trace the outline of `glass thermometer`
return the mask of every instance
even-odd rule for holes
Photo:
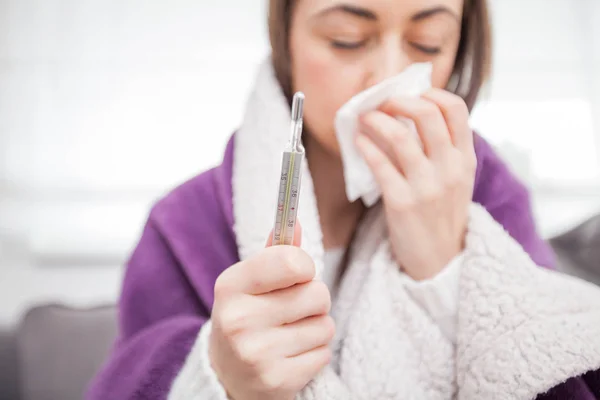
[[[299,194],[301,181],[301,169],[305,154],[304,148],[302,145],[301,138],[303,122],[303,114],[304,94],[298,91],[294,96],[292,104],[291,135],[290,139],[284,150],[283,155],[278,195],[277,207],[273,235],[273,241],[272,245],[290,245],[293,243],[298,207]]]

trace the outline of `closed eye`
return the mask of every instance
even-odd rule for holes
[[[332,47],[336,48],[336,49],[349,50],[359,49],[365,45],[367,41],[363,39],[363,41],[354,42],[338,41],[331,41],[331,43]]]
[[[419,51],[420,51],[428,55],[436,55],[440,53],[441,52],[441,48],[437,47],[430,47],[422,45],[413,42],[409,44]]]

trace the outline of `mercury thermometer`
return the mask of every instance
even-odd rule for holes
[[[290,139],[283,152],[281,172],[279,186],[276,214],[273,235],[273,245],[290,245],[293,243],[298,207],[299,194],[301,181],[301,169],[305,154],[305,151],[301,141],[301,137],[303,124],[303,116],[304,94],[298,91],[293,97],[291,119],[291,128]]]

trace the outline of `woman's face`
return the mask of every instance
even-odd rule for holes
[[[446,86],[451,75],[460,38],[463,0],[297,0],[292,19],[290,45],[292,63],[293,91],[304,91],[307,99],[305,106],[305,123],[312,137],[328,150],[338,155],[339,149],[334,130],[334,120],[337,110],[354,95],[402,71],[409,65],[416,62],[433,62],[433,87],[442,88]]]

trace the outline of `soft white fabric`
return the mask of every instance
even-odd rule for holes
[[[457,314],[458,308],[458,300],[460,273],[464,256],[462,253],[450,261],[450,262],[441,272],[431,279],[420,281],[416,281],[404,274],[402,275],[405,288],[414,301],[416,301],[432,318],[444,334],[446,338],[454,344],[456,343],[456,333],[458,318]]]
[[[585,282],[537,267],[523,250],[482,207],[472,204],[459,281],[455,346],[427,311],[413,297],[406,280],[393,260],[386,236],[386,222],[380,204],[371,208],[357,232],[348,267],[340,286],[332,312],[338,330],[333,342],[334,360],[297,396],[297,400],[440,399],[474,400],[479,399],[531,399],[569,378],[600,367],[600,289]],[[265,234],[270,231],[278,176],[278,163],[289,123],[289,110],[275,79],[270,64],[266,63],[259,76],[242,129],[236,134],[235,146],[246,151],[235,153],[233,182],[235,229],[241,259],[246,259],[263,248]],[[172,398],[224,400],[218,384],[206,377],[207,353],[198,340],[172,390],[180,395]],[[303,247],[314,259],[321,277],[324,255],[312,180],[305,165],[299,211],[303,226]]]
[[[327,286],[329,288],[330,292],[335,292],[336,288],[336,280],[340,272],[341,264],[343,260],[346,250],[343,248],[327,249],[324,254],[324,268],[323,273],[321,277],[323,281]],[[331,296],[334,297],[334,293]],[[335,300],[332,298],[333,302]]]
[[[403,272],[401,276],[406,289],[411,296],[431,317],[440,328],[444,334],[452,343],[456,343],[456,334],[458,298],[460,271],[463,258],[462,252],[451,260],[445,268],[433,278],[420,281],[415,281]],[[343,248],[326,250],[324,256],[324,268],[322,278],[332,293],[332,301],[335,305],[335,296],[337,292],[336,279],[338,277],[345,252]]]
[[[364,203],[369,207],[376,203],[381,196],[381,191],[372,173],[355,146],[355,136],[358,131],[358,118],[363,113],[374,110],[387,100],[398,96],[409,97],[418,97],[431,87],[431,81],[432,67],[431,63],[418,63],[410,66],[401,73],[385,80],[356,95],[340,108],[336,115],[335,124],[337,138],[339,143],[344,172],[347,198],[352,202],[361,198]],[[409,126],[416,140],[420,141],[414,124],[410,119],[398,118]]]
[[[210,319],[202,327],[198,336],[197,340],[187,358],[183,367],[177,376],[171,388],[168,396],[168,400],[228,400],[226,392],[219,380],[210,363],[209,355],[208,351],[209,347],[209,337],[212,325]]]

